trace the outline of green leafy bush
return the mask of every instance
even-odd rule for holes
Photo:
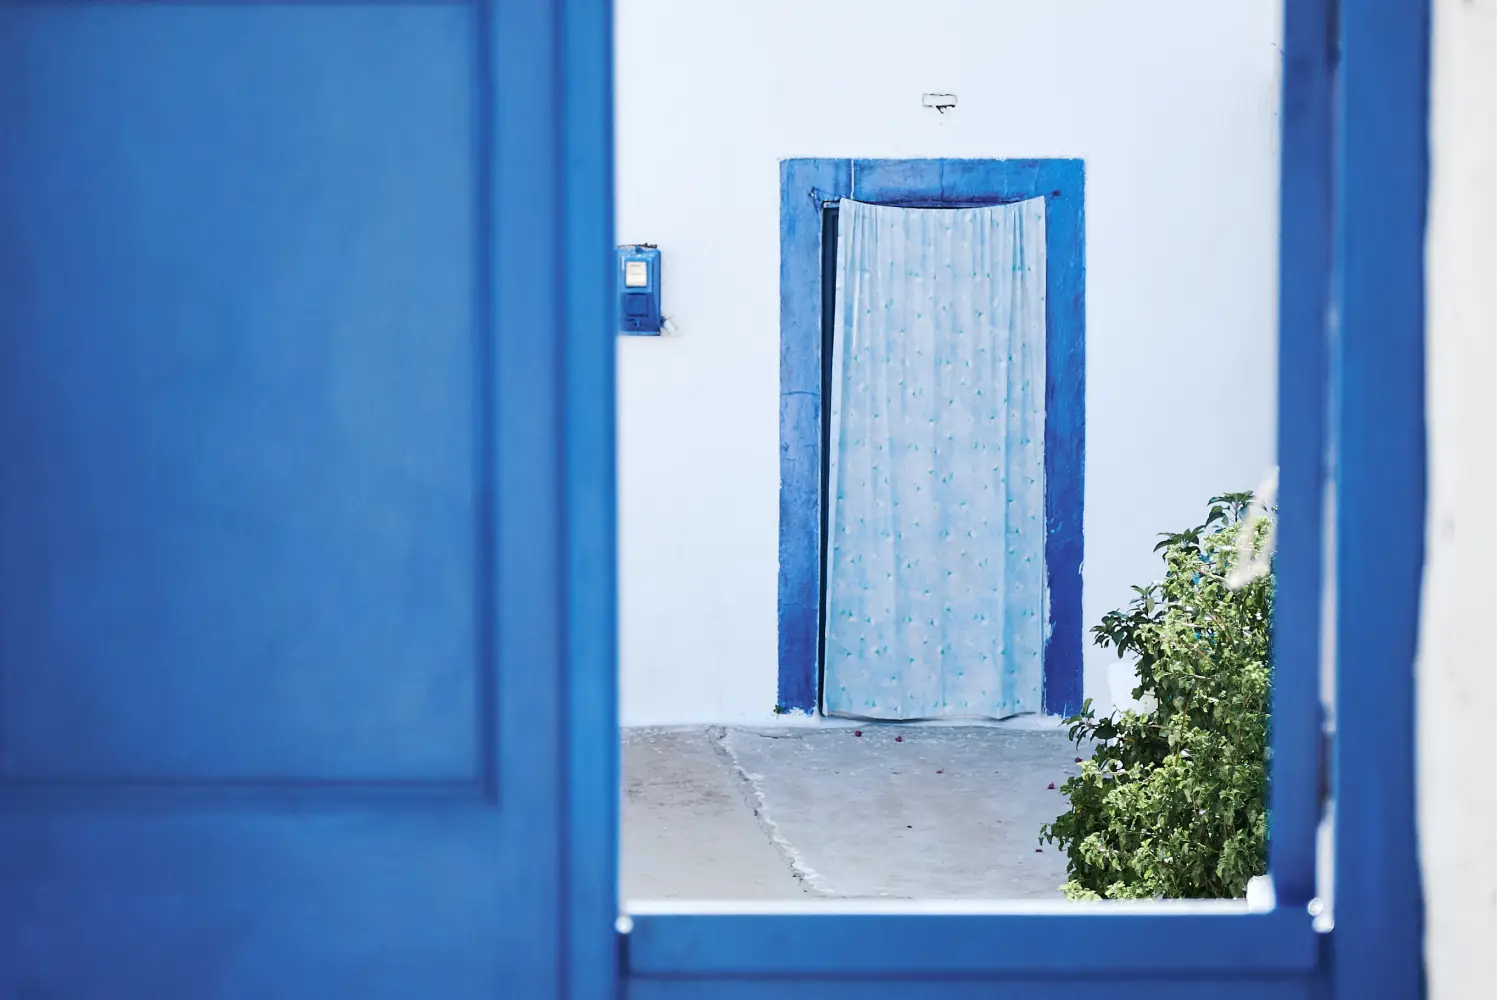
[[[1181,533],[1164,535],[1157,547],[1167,565],[1164,581],[1135,589],[1136,596],[1126,610],[1110,612],[1093,630],[1095,644],[1137,656],[1139,683],[1132,696],[1146,708],[1097,718],[1089,701],[1068,723],[1075,743],[1092,742],[1093,754],[1062,787],[1072,808],[1042,829],[1041,840],[1067,850],[1069,879],[1063,890],[1070,899],[1243,897],[1249,878],[1265,872],[1271,576],[1264,575],[1233,591],[1225,585],[1242,531],[1252,531],[1251,546],[1257,553],[1264,546],[1270,520],[1245,517],[1251,494],[1230,494],[1212,499],[1206,523]]]

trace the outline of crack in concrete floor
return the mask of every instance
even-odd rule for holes
[[[1053,788],[1076,770],[1078,752],[1060,729],[870,724],[774,730],[722,727],[626,729],[622,735],[623,774],[621,892],[625,899],[960,898],[1059,898],[1066,858],[1050,844],[1037,851],[1039,827],[1066,809],[1066,799]]]

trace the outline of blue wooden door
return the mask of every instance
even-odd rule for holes
[[[495,997],[604,994],[611,982],[613,764],[599,702],[610,703],[608,204],[608,6],[518,0],[512,3],[131,4],[48,3],[0,6],[0,935],[0,997],[32,998]]]

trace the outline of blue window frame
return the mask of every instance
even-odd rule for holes
[[[1287,0],[1284,20],[1278,437],[1282,490],[1271,749],[1270,869],[1276,887],[1274,908],[1258,914],[1236,904],[978,906],[917,903],[906,909],[835,903],[789,913],[732,904],[694,913],[670,906],[643,907],[631,916],[622,966],[630,997],[1063,997],[1107,980],[1113,997],[1418,997],[1421,992],[1421,898],[1416,860],[1411,705],[1425,506],[1423,362],[1423,242],[1425,225],[1428,4],[1423,0],[1353,5]],[[1319,625],[1325,571],[1334,590],[1338,715],[1353,720],[1330,745],[1331,783],[1337,810],[1334,927],[1319,937],[1307,912],[1314,889],[1314,828],[1320,809]],[[816,398],[782,396],[783,409],[808,406],[816,429]],[[1331,567],[1322,561],[1330,527],[1341,541]],[[818,468],[798,469],[816,497]],[[1324,517],[1330,481],[1333,517]]]
[[[1082,605],[1084,430],[1084,162],[1076,159],[1006,160],[801,158],[781,163],[781,458],[778,601],[778,709],[814,712],[819,708],[824,480],[827,457],[824,414],[825,206],[842,198],[886,205],[952,207],[999,204],[1037,197],[1047,198],[1047,374],[1045,396],[1046,570],[1050,597],[1043,684],[1044,707],[1049,714],[1073,714],[1082,702]]]

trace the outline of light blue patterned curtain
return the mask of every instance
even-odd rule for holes
[[[1045,256],[1044,199],[999,206],[959,210],[890,208],[845,200],[840,203],[831,416],[824,694],[826,713],[880,719],[1009,716],[1040,711],[1046,592],[1044,557],[1043,434],[1045,363]]]

